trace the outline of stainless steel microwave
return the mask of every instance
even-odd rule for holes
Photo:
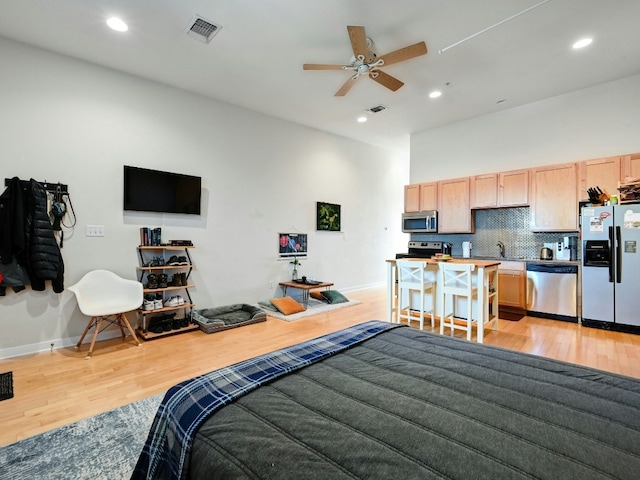
[[[437,233],[438,222],[437,219],[437,211],[433,210],[429,211],[405,213],[402,216],[402,231],[406,233]]]

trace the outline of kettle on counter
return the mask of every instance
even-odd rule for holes
[[[553,251],[552,249],[547,247],[543,247],[541,250],[540,255],[540,260],[553,260]]]

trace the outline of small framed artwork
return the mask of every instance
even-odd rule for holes
[[[341,206],[337,204],[333,204],[324,202],[317,202],[317,231],[341,231]]]
[[[278,233],[279,247],[279,258],[300,257],[307,257],[307,234],[293,233]]]

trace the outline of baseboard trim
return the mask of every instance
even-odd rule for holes
[[[18,357],[47,351],[51,351],[55,349],[73,347],[78,343],[80,336],[75,337],[69,337],[35,343],[2,349],[0,349],[0,360]],[[113,330],[106,330],[99,333],[97,341],[106,340],[122,336],[119,330],[114,328]]]

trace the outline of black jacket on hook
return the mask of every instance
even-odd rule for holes
[[[41,291],[45,289],[45,280],[51,280],[54,292],[59,293],[64,290],[64,265],[61,253],[55,238],[52,226],[47,211],[47,192],[37,181],[31,179],[28,183],[13,177],[7,189],[0,198],[0,254],[3,264],[9,264],[15,259],[27,272],[31,286],[33,290]],[[11,285],[16,291],[21,286]],[[4,294],[4,289],[0,289],[0,295]],[[20,192],[15,192],[16,187]]]

